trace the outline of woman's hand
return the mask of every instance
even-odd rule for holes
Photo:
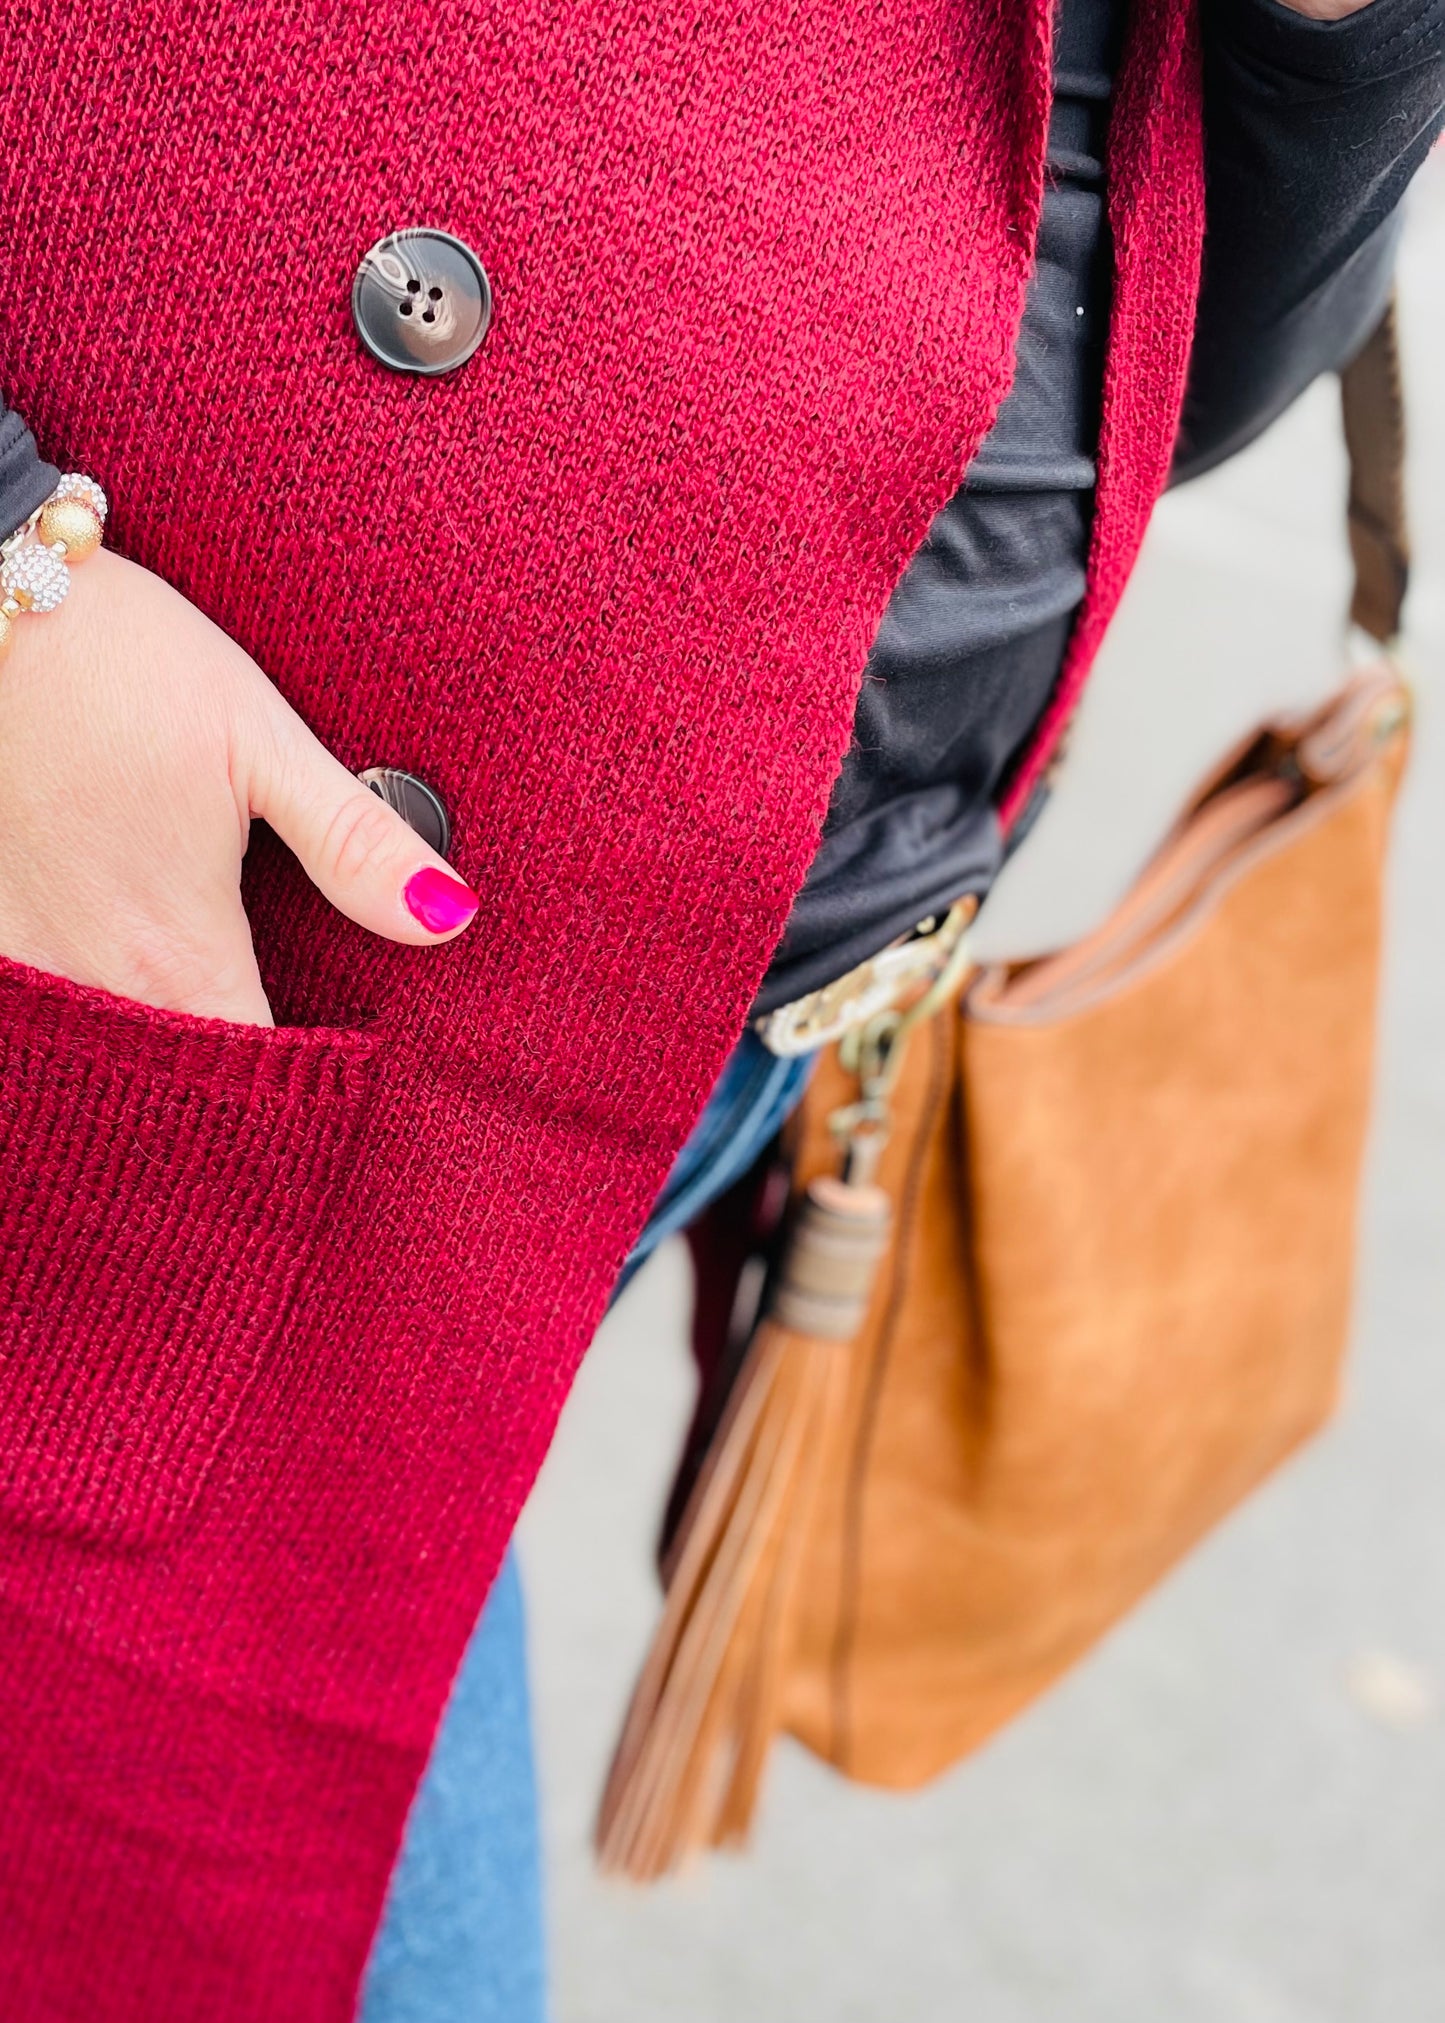
[[[70,594],[57,612],[17,619],[11,651],[0,669],[0,952],[41,969],[159,1007],[247,1023],[272,1024],[240,895],[240,870],[252,814],[271,823],[327,898],[360,925],[395,941],[429,945],[461,931],[479,903],[405,823],[326,751],[247,655],[172,588],[143,569],[104,549],[73,569]]]

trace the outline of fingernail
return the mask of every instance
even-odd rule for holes
[[[480,899],[464,883],[433,867],[425,867],[413,875],[405,884],[403,896],[409,911],[428,930],[435,933],[448,933],[469,921],[479,909]]]

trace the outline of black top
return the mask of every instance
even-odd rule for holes
[[[831,979],[967,891],[984,892],[999,868],[1003,846],[993,810],[1000,786],[1047,704],[1084,589],[1110,280],[1103,169],[1109,102],[1126,13],[1122,0],[1062,0],[1056,37],[1053,105],[1036,262],[1020,330],[1013,386],[959,493],[937,517],[884,613],[860,692],[853,739],[834,790],[823,838],[757,1003],[765,1011]]]
[[[0,404],[0,539],[8,538],[49,495],[61,475],[52,465],[41,461],[33,436],[20,417]]]
[[[1051,694],[1083,589],[1110,267],[1103,171],[1105,127],[1127,0],[1060,0],[1049,161],[1036,267],[1023,318],[1014,386],[959,492],[938,516],[884,613],[861,691],[853,739],[833,794],[823,840],[756,1004],[767,1011],[838,975],[964,893],[987,891],[1005,854],[994,807]],[[1445,0],[1378,0],[1340,23],[1313,23],[1272,0],[1203,0],[1207,205],[1204,280],[1175,475],[1200,472],[1249,441],[1322,371],[1345,363],[1372,327],[1388,287],[1398,200],[1440,129],[1445,100]],[[42,502],[57,479],[18,418],[0,407],[0,537]]]

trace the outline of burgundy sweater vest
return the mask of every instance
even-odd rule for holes
[[[442,951],[386,946],[329,911],[263,834],[248,865],[248,897],[277,1031],[164,1015],[0,961],[0,1984],[8,2023],[344,2023],[448,1684],[619,1265],[740,1026],[813,850],[877,618],[932,515],[957,485],[1007,389],[1040,200],[1049,94],[1049,0],[693,0],[673,8],[533,0],[234,6],[163,0],[85,14],[21,0],[8,17],[0,164],[8,261],[0,324],[7,389],[53,458],[95,474],[114,496],[113,538],[237,637],[347,764],[411,767],[451,805],[458,870],[486,897],[476,927]],[[1111,615],[1165,474],[1181,398],[1203,231],[1199,94],[1187,0],[1139,0],[1113,121],[1111,214],[1117,261],[1091,588],[1049,730],[1012,791],[1025,798]],[[479,355],[445,382],[391,377],[360,349],[347,308],[359,256],[394,226],[443,226],[478,248],[496,286],[496,326]],[[24,249],[42,252],[46,291],[26,286]]]

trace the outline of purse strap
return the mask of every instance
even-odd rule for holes
[[[1344,432],[1349,459],[1348,534],[1356,579],[1349,613],[1353,623],[1383,645],[1398,637],[1409,577],[1410,554],[1405,487],[1406,432],[1396,306],[1393,298],[1363,348],[1341,374]]]

